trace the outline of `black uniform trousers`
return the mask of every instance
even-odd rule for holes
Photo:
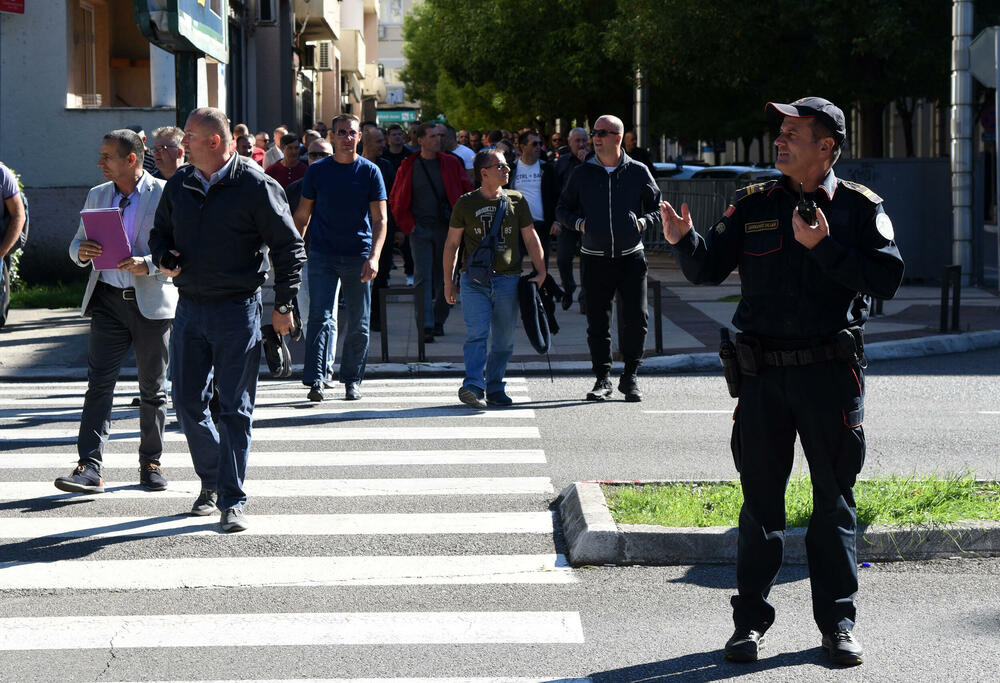
[[[785,534],[785,491],[793,464],[795,436],[799,436],[809,467],[813,490],[813,511],[806,537],[814,619],[822,633],[853,628],[856,614],[854,600],[858,586],[856,558],[856,508],[852,490],[865,458],[865,439],[861,424],[863,417],[864,375],[859,365],[841,361],[828,361],[804,366],[766,367],[755,377],[744,374],[731,442],[734,459],[740,474],[744,500],[740,515],[737,566],[738,593],[732,600],[735,626],[765,631],[774,621],[775,609],[766,599],[781,567]]]
[[[168,349],[172,319],[147,319],[141,313],[131,291],[129,300],[123,299],[123,290],[98,281],[88,305],[88,311],[91,316],[88,356],[88,387],[84,400],[77,443],[79,463],[101,470],[103,451],[109,436],[115,386],[124,360],[130,348],[134,350],[139,388],[139,459],[141,463],[159,464],[163,448],[163,437],[166,418],[166,393],[165,386]]]
[[[572,294],[575,290],[577,285],[574,277],[573,266],[573,261],[579,250],[581,239],[581,233],[563,227],[558,237],[557,254],[557,265],[559,272],[562,289]],[[583,263],[581,258],[581,281],[583,278]]]
[[[587,339],[594,373],[596,377],[607,377],[610,373],[612,364],[610,327],[614,297],[617,293],[622,304],[619,325],[619,336],[626,374],[633,372],[641,363],[648,326],[647,291],[647,263],[644,251],[640,250],[627,256],[615,258],[581,254],[581,279],[587,311]]]

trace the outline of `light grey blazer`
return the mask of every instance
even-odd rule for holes
[[[134,276],[137,306],[146,319],[173,319],[178,299],[178,293],[170,278],[158,270],[151,261],[148,239],[165,182],[154,178],[144,171],[146,185],[140,195],[137,213],[138,224],[132,251],[133,256],[143,256],[150,274]],[[86,239],[86,233],[81,219],[77,232],[69,247],[70,258],[78,266],[92,268],[81,306],[81,314],[86,315],[87,307],[99,278],[99,271],[93,269],[92,261],[81,262],[78,257],[80,243]],[[114,183],[109,181],[93,188],[89,191],[84,208],[108,208],[113,207]]]

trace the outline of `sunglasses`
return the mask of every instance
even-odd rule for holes
[[[157,145],[153,147],[154,151],[164,152],[169,149],[177,149],[177,146],[171,145]]]
[[[354,138],[360,136],[360,131],[352,130],[339,129],[335,132],[338,137],[349,138]]]
[[[505,163],[502,163],[495,166],[491,166],[486,168],[497,168],[500,172],[505,172],[510,170],[510,166]]]
[[[621,135],[616,131],[605,129],[594,129],[590,131],[590,137],[604,138],[605,136],[612,135]]]
[[[528,144],[533,147],[539,147],[541,146],[541,142],[536,140]]]
[[[326,157],[331,156],[329,153],[323,152],[308,152],[308,158],[322,158]]]

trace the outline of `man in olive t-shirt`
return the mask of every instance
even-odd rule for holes
[[[493,270],[498,274],[521,273],[521,259],[518,236],[520,229],[526,226],[533,227],[533,222],[527,202],[518,191],[506,191],[510,203],[502,221],[497,238],[498,247]],[[478,191],[464,195],[455,206],[451,220],[451,227],[462,227],[464,231],[465,254],[471,255],[492,228],[498,202],[486,198]],[[463,263],[462,272],[466,269]]]

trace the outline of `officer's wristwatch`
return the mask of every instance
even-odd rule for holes
[[[284,303],[275,302],[274,310],[283,315],[290,313],[293,309],[292,305]]]

